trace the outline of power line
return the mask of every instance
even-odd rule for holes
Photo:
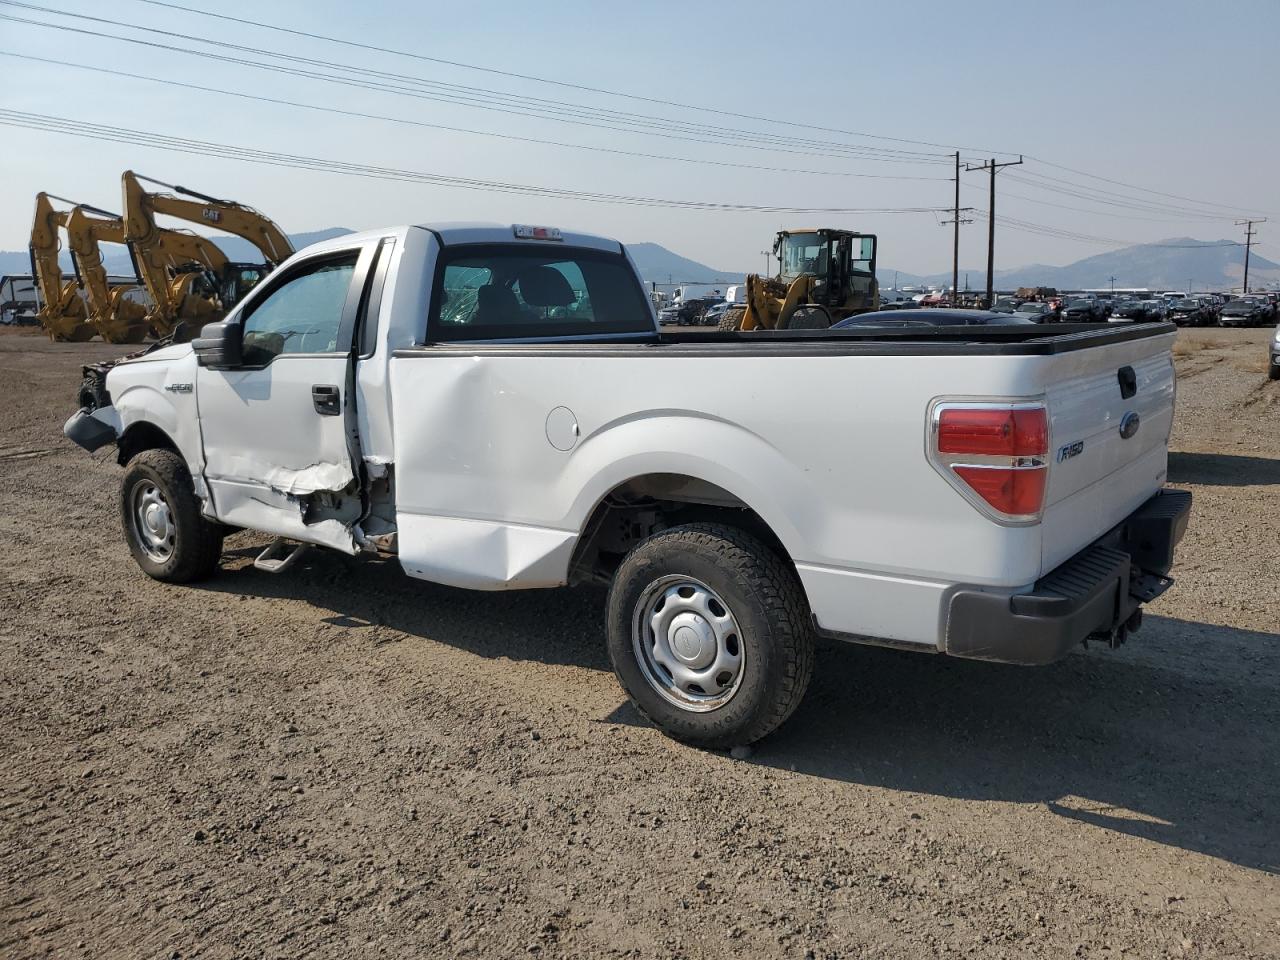
[[[1099,204],[1161,214],[1174,214],[1196,219],[1215,220],[1227,220],[1228,216],[1159,202],[1127,197],[1115,192],[1085,187],[1055,178],[1032,172],[1025,172],[1021,175],[1010,175],[1011,179],[1047,191],[1087,200]]]
[[[136,0],[148,5],[260,28],[364,50],[390,54],[448,66],[638,101],[787,126],[879,140],[950,149],[953,145],[827,127],[781,118],[773,118],[731,111],[700,105],[643,96],[610,89],[563,81],[429,56],[410,51],[376,45],[223,14],[162,0]],[[1081,176],[1157,196],[1224,209],[1239,209],[1203,200],[1162,192],[1089,173],[1029,155],[1026,159]],[[1012,154],[1012,151],[986,148],[962,147],[965,151],[981,153]]]
[[[614,148],[571,143],[454,126],[406,118],[320,105],[235,91],[81,63],[72,63],[1,50],[0,55],[54,66],[158,83],[170,86],[284,106],[324,112],[361,119],[381,121],[458,133],[490,137],[513,141],[640,158],[727,167],[750,170],[793,174],[912,181],[944,181],[950,178],[868,173],[849,171],[827,171],[748,164],[727,161],[631,151]]]
[[[150,5],[221,20],[364,50],[401,56],[431,63],[587,92],[665,106],[692,110],[730,117],[829,133],[952,150],[955,146],[931,142],[829,127],[781,118],[767,117],[652,97],[521,73],[425,55],[419,53],[371,44],[228,15],[160,0],[137,0]],[[987,148],[961,147],[967,151],[990,153],[1010,153]]]
[[[743,204],[631,196],[480,179],[346,162],[172,136],[116,126],[0,108],[0,125],[65,134],[93,140],[149,147],[204,156],[216,156],[248,162],[374,179],[414,182],[454,188],[606,203],[704,211],[842,215],[932,213],[940,209],[927,207],[865,208]]]
[[[1055,202],[1012,192],[1006,189],[1001,196],[1058,209],[1125,220],[1158,223],[1186,223],[1190,221],[1224,222],[1225,218],[1203,215],[1181,216],[1147,217],[1107,210],[1095,210]],[[1024,179],[1008,174],[1007,179],[1023,183],[1031,183]],[[970,184],[965,184],[966,189],[977,190],[981,188]],[[1086,202],[1104,202],[1086,198]]]
[[[361,80],[276,65],[267,65],[212,53],[69,26],[5,15],[1,17],[18,23],[83,34],[323,80],[455,104],[571,122],[595,121],[626,132],[657,132],[668,138],[675,131],[721,141],[727,145],[802,146],[831,154],[893,160],[899,162],[940,163],[943,155],[791,137],[736,128],[692,123],[667,117],[631,113],[448,83],[376,69],[303,57],[278,51],[188,35],[151,26],[62,11],[16,0],[0,0],[2,5],[183,40],[194,40],[211,46],[317,68],[355,74]]]
[[[1216,207],[1226,210],[1240,210],[1240,208],[1197,199],[1180,195],[1167,193],[1089,173],[1036,157],[1029,156],[1026,158],[1041,164],[1091,179],[1169,199],[1175,199],[1200,205]],[[1271,210],[1262,212],[1273,213]]]

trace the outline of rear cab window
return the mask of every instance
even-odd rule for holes
[[[622,254],[585,248],[490,243],[446,246],[441,250],[427,327],[428,342],[528,339],[627,334],[653,334],[654,328],[649,302],[628,260]]]

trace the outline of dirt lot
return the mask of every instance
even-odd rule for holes
[[[60,437],[83,360],[119,354],[113,346],[50,344],[33,335],[0,334],[0,737],[0,957],[48,957],[928,957],[950,952],[981,957],[1280,957],[1280,384],[1265,381],[1262,330],[1189,332],[1179,340],[1179,416],[1169,477],[1198,497],[1172,591],[1151,607],[1144,630],[1119,652],[1091,647],[1043,670],[1008,668],[833,644],[822,647],[809,698],[785,728],[744,760],[687,749],[660,736],[625,706],[603,654],[599,590],[476,595],[408,580],[392,565],[318,554],[292,575],[272,577],[249,566],[257,540],[231,538],[220,577],[193,589],[151,583],[133,565],[118,530],[114,460],[89,458]]]

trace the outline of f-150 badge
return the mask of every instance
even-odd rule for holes
[[[1061,463],[1078,455],[1083,451],[1084,441],[1080,440],[1060,447],[1057,453],[1057,462]]]

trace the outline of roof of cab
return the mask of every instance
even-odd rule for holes
[[[444,245],[480,243],[517,243],[541,246],[556,246],[571,245],[618,253],[623,249],[618,241],[596,235],[562,230],[560,240],[516,239],[514,225],[472,222],[448,222],[444,223],[393,226],[344,234],[312,244],[305,248],[309,252],[318,253],[349,248],[352,244],[385,237],[403,236],[408,230],[419,229],[433,232]]]
[[[622,248],[618,241],[597,235],[582,233],[561,229],[561,240],[517,239],[515,235],[516,225],[480,222],[447,222],[432,224],[419,224],[420,228],[434,232],[444,245],[479,243],[506,243],[517,242],[525,244],[551,246],[567,244],[619,253]]]

